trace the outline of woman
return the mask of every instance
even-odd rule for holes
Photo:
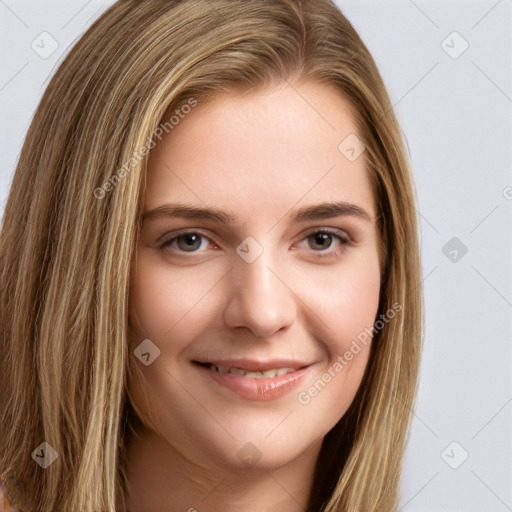
[[[45,511],[247,510],[396,511],[401,464],[416,387],[422,332],[421,279],[413,185],[396,117],[372,57],[343,14],[328,0],[215,0],[149,1],[122,0],[100,17],[72,50],[49,84],[26,138],[5,211],[0,239],[2,400],[0,473],[19,509]]]

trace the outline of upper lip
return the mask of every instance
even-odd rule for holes
[[[220,366],[230,368],[238,368],[247,371],[255,372],[281,368],[290,368],[297,370],[310,365],[311,363],[287,359],[284,358],[267,360],[260,360],[240,358],[238,359],[219,359],[204,361],[194,361],[197,363],[205,365],[214,365],[218,367]]]

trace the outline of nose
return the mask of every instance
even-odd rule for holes
[[[236,255],[235,266],[230,274],[227,306],[224,311],[224,321],[229,328],[248,328],[254,336],[267,338],[279,331],[285,329],[294,323],[297,312],[296,296],[290,288],[283,271],[267,257],[265,250],[254,262],[248,263]]]

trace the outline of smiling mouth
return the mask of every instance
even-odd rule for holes
[[[313,365],[291,361],[277,360],[264,362],[259,361],[241,360],[206,362],[193,361],[202,374],[211,379],[223,388],[226,388],[245,399],[256,401],[268,401],[275,400],[289,393],[301,383],[311,373]]]
[[[295,371],[295,369],[287,367],[270,369],[261,371],[252,371],[246,370],[239,368],[233,367],[219,366],[212,364],[206,363],[201,365],[208,367],[207,368],[212,371],[221,374],[229,374],[251,378],[273,378],[287,374]]]

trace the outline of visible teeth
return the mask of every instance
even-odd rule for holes
[[[221,366],[218,367],[212,364],[210,364],[209,367],[210,370],[218,372],[224,374],[229,373],[229,368]]]
[[[250,378],[259,378],[263,377],[263,373],[258,371],[259,372],[245,372],[243,375]],[[271,376],[273,377],[275,375],[265,375],[267,376]],[[268,373],[267,371],[266,373]]]
[[[209,364],[209,369],[218,373],[222,374],[226,374],[228,373],[240,376],[251,378],[272,378],[286,374],[295,370],[292,368],[285,368],[271,369],[263,371],[257,371],[253,372],[244,370],[239,368],[230,368],[222,366],[217,366],[213,364]]]

